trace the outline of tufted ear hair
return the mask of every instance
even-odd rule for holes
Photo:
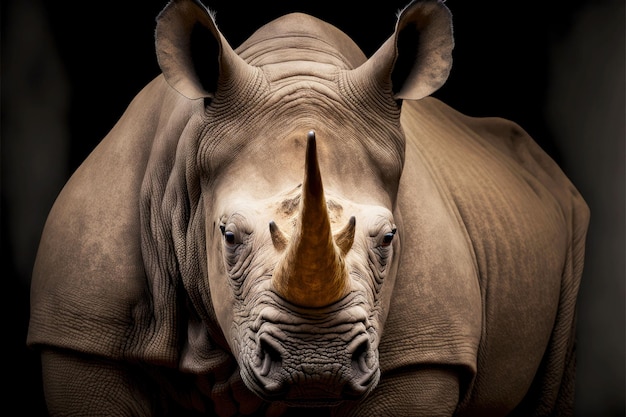
[[[394,33],[361,67],[357,68],[359,75],[372,77],[383,87],[390,86],[394,99],[416,100],[430,95],[442,86],[448,78],[452,64],[452,51],[454,46],[451,13],[441,0],[416,0],[400,11]]]
[[[241,76],[243,72],[249,72],[253,70],[233,50],[216,26],[213,15],[199,0],[171,0],[165,7],[158,16],[155,34],[157,60],[165,78],[169,85],[183,95],[191,99],[204,98],[212,98],[217,90],[220,78],[232,76]]]

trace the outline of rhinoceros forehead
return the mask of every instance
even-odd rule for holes
[[[296,90],[315,90],[323,94],[332,96],[331,91],[336,91],[337,87],[338,77],[340,69],[334,65],[300,60],[265,65],[261,68],[269,85],[273,95],[280,95],[280,90],[284,88],[290,89],[292,92]]]
[[[305,141],[307,132],[314,129],[318,138],[318,151],[323,180],[329,186],[336,182],[340,188],[362,189],[367,182],[378,188],[392,190],[387,185],[398,181],[402,169],[404,156],[404,138],[396,116],[369,109],[364,100],[355,101],[337,89],[338,81],[307,75],[294,80],[291,76],[274,82],[263,100],[243,102],[228,112],[224,112],[209,121],[210,126],[204,132],[198,155],[202,166],[214,181],[221,179],[231,182],[233,178],[246,178],[248,183],[275,189],[301,182],[303,174]]]
[[[354,104],[351,100],[355,93],[345,89],[342,85],[340,70],[336,67],[326,64],[298,61],[287,64],[274,64],[263,67],[268,89],[268,95],[264,104],[267,115],[272,115],[273,120],[278,115],[285,120],[300,120],[308,118],[319,121],[324,121],[329,127],[335,124],[334,131],[345,125],[346,119],[356,123]],[[362,94],[358,99],[363,103],[367,101],[374,101],[372,97]]]
[[[253,160],[283,157],[288,160],[303,163],[306,132],[313,130],[317,133],[321,152],[326,152],[320,163],[325,164],[329,155],[336,159],[353,161],[367,159],[374,165],[401,164],[404,145],[404,139],[399,122],[399,108],[380,98],[381,92],[353,88],[345,79],[346,72],[330,64],[302,61],[292,61],[287,63],[269,64],[259,69],[257,78],[245,80],[234,88],[219,93],[205,112],[200,155],[207,157],[206,163],[222,173],[222,166],[234,163],[255,164]]]

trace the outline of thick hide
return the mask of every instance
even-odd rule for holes
[[[298,12],[266,24],[235,50],[221,34],[211,13],[196,0],[173,0],[157,19],[156,50],[162,72],[135,97],[122,117],[68,181],[51,210],[43,232],[33,274],[28,345],[41,352],[46,399],[51,415],[114,415],[155,416],[214,415],[439,416],[572,415],[575,373],[575,320],[589,210],[576,188],[521,127],[506,119],[466,117],[430,95],[444,83],[450,70],[453,41],[449,10],[438,0],[413,1],[399,13],[394,35],[369,59],[338,28]]]

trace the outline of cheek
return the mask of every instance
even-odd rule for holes
[[[234,296],[231,288],[228,284],[228,278],[225,270],[221,246],[208,247],[208,273],[209,287],[211,294],[211,298],[218,323],[226,339],[230,345],[233,319],[233,314]]]
[[[386,275],[380,289],[381,316],[380,317],[381,322],[384,323],[387,317],[396,280],[398,270],[400,254],[399,248],[399,244],[394,244],[393,256],[387,268]]]

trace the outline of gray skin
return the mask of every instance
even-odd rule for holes
[[[303,408],[316,407],[314,415],[361,416],[572,415],[575,368],[575,314],[589,213],[585,202],[559,168],[517,124],[498,118],[468,118],[428,95],[444,84],[450,69],[453,44],[450,13],[440,1],[413,2],[400,13],[394,33],[370,59],[341,31],[308,15],[290,14],[265,25],[234,51],[224,39],[209,12],[198,1],[174,0],[159,15],[156,32],[157,57],[163,72],[137,95],[117,124],[72,176],[50,211],[34,267],[28,344],[41,352],[45,395],[51,415],[268,415],[303,415]]]

